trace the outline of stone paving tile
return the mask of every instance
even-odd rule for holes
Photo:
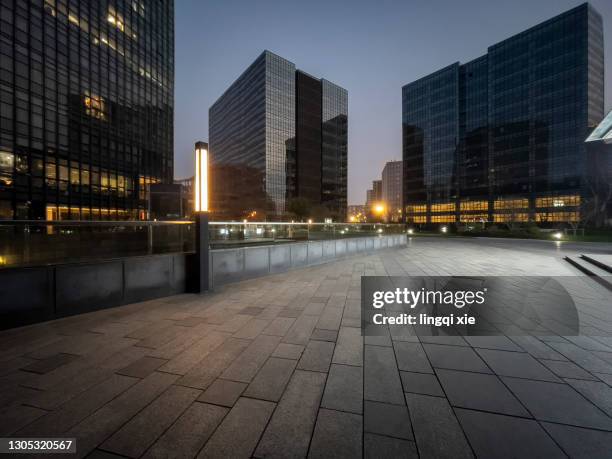
[[[364,401],[364,431],[381,435],[414,441],[411,422],[406,406],[396,405],[378,402]]]
[[[322,341],[309,341],[299,361],[297,368],[303,370],[326,372],[328,372],[334,351],[334,343]]]
[[[404,396],[401,382],[395,360],[394,351],[390,348],[375,346],[365,346],[364,363],[364,397],[366,400],[383,402],[395,404],[404,405]]]
[[[250,343],[250,341],[230,338],[212,353],[208,355],[178,380],[177,384],[202,389],[206,389],[239,355],[243,353]]]
[[[336,342],[338,335],[338,331],[334,330],[328,330],[318,329],[316,327],[312,334],[310,339],[313,340],[323,341]]]
[[[331,330],[335,331],[339,330],[342,318],[343,309],[338,307],[333,307],[327,306],[319,317],[319,319],[316,326],[318,329]]]
[[[255,398],[277,402],[280,398],[296,366],[297,361],[293,360],[270,357],[263,366],[249,385],[244,394],[247,397]]]
[[[161,359],[150,357],[144,357],[117,371],[118,374],[140,378],[144,378],[149,375],[156,370],[161,366],[169,361],[165,359]]]
[[[612,417],[612,389],[604,383],[594,381],[590,381],[571,379],[565,379],[565,381],[603,411],[608,414],[608,416]]]
[[[543,365],[531,356],[525,353],[512,352],[481,349],[476,349],[478,353],[495,373],[499,375],[555,382],[560,382],[562,381]]]
[[[334,364],[330,368],[321,405],[321,407],[360,414],[363,412],[363,368],[345,365],[338,365]]]
[[[417,373],[400,371],[400,375],[402,382],[404,392],[408,392],[428,395],[444,397],[444,393],[436,376],[432,374]]]
[[[538,420],[606,430],[612,430],[612,420],[601,411],[568,385],[548,382],[503,377],[503,381],[532,414]]]
[[[307,453],[320,402],[325,385],[326,375],[321,373],[296,370],[293,375],[264,433],[255,453],[255,457],[305,457]]]
[[[513,342],[506,336],[465,336],[464,338],[472,347],[477,348],[491,349],[508,351],[523,352],[523,349]]]
[[[194,458],[213,433],[229,410],[219,406],[196,402],[192,404],[143,456],[147,459],[165,459],[169,458],[182,459]]]
[[[47,414],[47,411],[38,408],[22,405],[13,405],[4,408],[0,413],[0,435],[7,437],[13,434],[37,419]]]
[[[180,375],[184,375],[201,361],[209,354],[223,343],[230,335],[213,331],[208,334],[202,339],[191,346],[159,368],[159,371]]]
[[[261,335],[251,343],[233,362],[222,374],[222,378],[243,382],[250,383],[253,378],[268,358],[276,348],[280,341],[280,337]]]
[[[550,423],[542,423],[543,426],[552,437],[571,458],[591,459],[600,458],[610,458],[610,446],[612,443],[612,432],[608,432]]]
[[[171,385],[178,377],[174,375],[160,373],[156,372],[136,384],[66,432],[67,437],[75,437],[79,439],[79,447],[76,453],[77,457],[84,457],[128,420],[148,405]]]
[[[241,310],[240,313],[241,314],[256,316],[257,316],[262,313],[265,309],[266,308],[249,306]]]
[[[420,343],[400,342],[395,341],[393,345],[397,362],[398,368],[403,371],[406,371],[422,373],[434,373],[421,344]]]
[[[390,458],[413,459],[418,459],[418,455],[415,443],[411,441],[404,440],[396,438],[391,438],[365,432],[364,435],[364,458],[369,459],[385,459]]]
[[[308,342],[319,318],[315,316],[308,316],[304,315],[297,318],[289,330],[285,335],[282,342],[301,345],[306,345]]]
[[[198,401],[229,407],[233,407],[246,388],[248,384],[222,379],[216,379],[198,399]]]
[[[269,320],[253,319],[232,335],[234,338],[249,339],[254,339],[270,324]]]
[[[424,344],[423,347],[433,367],[437,368],[461,370],[462,371],[470,371],[484,373],[491,373],[491,371],[484,362],[473,349],[465,347],[441,345]]]
[[[126,456],[123,456],[97,449],[93,451],[91,451],[93,452],[86,457],[89,459],[114,459],[123,458]]]
[[[525,417],[531,417],[529,413],[499,379],[494,375],[438,369],[436,373],[452,406],[459,407]]]
[[[332,362],[337,364],[341,364],[359,366],[363,366],[363,339],[361,335],[361,330],[357,328],[343,327],[340,330],[333,357]]]
[[[584,369],[590,372],[598,372],[612,374],[612,365],[604,360],[598,357],[591,352],[580,348],[572,343],[555,343],[553,342],[548,344],[557,351]]]
[[[42,435],[51,437],[61,435],[127,390],[139,381],[138,379],[120,375],[113,375],[108,379],[103,381],[46,415],[19,431],[19,435],[26,436],[40,436]]]
[[[76,355],[61,353],[63,354],[58,354],[39,360],[33,362],[28,365],[22,367],[21,370],[40,374],[45,374],[50,372],[78,358],[78,356]]]
[[[280,343],[272,355],[272,357],[284,358],[289,359],[295,360],[299,360],[305,348],[304,346],[285,343]]]
[[[533,420],[482,412],[463,409],[457,409],[457,416],[475,452],[477,457],[490,458],[525,458],[529,457],[550,458],[559,458],[566,457],[564,453],[546,433],[538,423]]]
[[[163,393],[102,444],[101,449],[131,457],[140,457],[187,408],[200,394],[199,390],[178,386],[172,386]]]
[[[450,458],[448,459],[470,458],[474,457],[472,451],[450,406],[445,398],[413,394],[406,394],[406,400],[415,435],[418,450],[421,457]]]
[[[295,321],[295,319],[293,318],[278,317],[273,319],[269,325],[264,329],[262,333],[267,335],[280,336],[284,336],[289,330]]]
[[[362,416],[355,414],[325,409],[321,408],[316,423],[308,456],[310,458],[327,458],[331,457],[340,458],[358,458],[362,457],[362,443],[363,439],[362,424]]]
[[[565,361],[568,359],[553,349],[543,342],[536,338],[531,336],[513,336],[509,338],[516,343],[527,352],[534,357],[540,359],[544,359]]]
[[[199,454],[198,458],[243,458],[251,456],[261,435],[265,428],[275,407],[275,403],[245,398],[240,398],[221,423]]]
[[[597,380],[597,378],[585,370],[581,368],[572,362],[567,361],[547,360],[542,359],[540,362],[559,377],[562,378],[567,378],[591,380]]]

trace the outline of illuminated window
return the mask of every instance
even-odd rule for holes
[[[427,206],[425,205],[409,205],[407,206],[406,207],[406,212],[409,214],[427,213]]]
[[[529,202],[527,198],[523,199],[515,199],[497,200],[494,202],[494,206],[495,210],[506,209],[525,209],[529,207]]]
[[[434,223],[451,223],[456,221],[456,218],[454,214],[448,214],[446,215],[432,215],[431,218],[431,222]]]
[[[488,210],[488,202],[486,201],[462,201],[460,204],[460,209],[461,211],[472,210]]]
[[[93,96],[86,95],[84,98],[85,113],[89,116],[97,119],[104,120],[106,119],[106,114],[105,109],[106,105],[104,99],[98,96]]]
[[[529,213],[500,213],[494,215],[494,222],[529,222]]]
[[[560,196],[546,197],[536,198],[536,207],[538,208],[557,207],[580,206],[580,196],[576,195],[569,195],[567,196]]]
[[[454,212],[456,208],[456,207],[455,203],[439,203],[435,204],[431,204],[431,212]]]

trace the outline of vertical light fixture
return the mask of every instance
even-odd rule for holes
[[[195,212],[208,212],[209,201],[208,190],[208,184],[209,180],[208,173],[208,143],[199,141],[195,145],[195,176],[194,180],[195,204]]]
[[[200,293],[209,290],[209,232],[208,227],[209,219],[208,215],[209,205],[209,195],[208,191],[209,185],[208,162],[208,144],[199,140],[195,145],[194,204],[195,231],[196,250],[193,267],[193,289],[196,293]]]

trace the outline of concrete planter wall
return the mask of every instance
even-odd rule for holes
[[[0,270],[0,329],[8,328],[67,316],[186,292],[186,265],[189,254],[166,254],[141,257],[131,257],[101,261],[20,268],[9,268]]]
[[[256,247],[246,247],[215,250],[211,250],[211,274],[213,287],[229,283],[306,266],[310,266],[335,260],[360,253],[387,248],[403,246],[407,245],[407,238],[405,234],[332,240],[302,242]]]

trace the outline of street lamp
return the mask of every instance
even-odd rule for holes
[[[208,213],[209,209],[209,184],[208,161],[208,143],[199,141],[195,143],[195,172],[194,179],[195,207],[194,211],[195,223],[196,254],[194,270],[194,290],[198,293],[209,290],[209,232],[208,227],[209,217]]]

